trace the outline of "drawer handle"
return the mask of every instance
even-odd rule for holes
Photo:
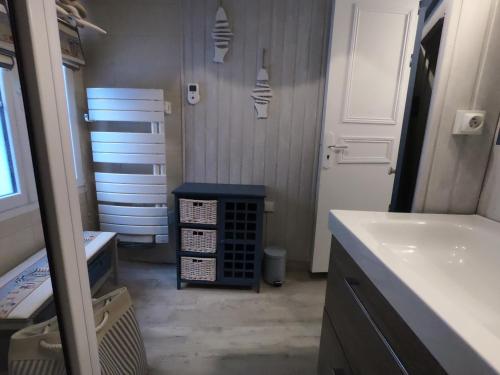
[[[396,363],[403,374],[408,375],[408,373],[403,364],[395,352],[390,344],[377,326],[376,324],[363,304],[353,288],[352,289],[352,285],[359,285],[358,281],[353,279],[349,279],[345,278],[344,281],[346,285],[348,290],[358,306],[364,315],[367,319],[379,338],[382,342]]]

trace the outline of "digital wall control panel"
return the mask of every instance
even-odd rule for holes
[[[188,87],[187,97],[188,103],[189,103],[193,105],[199,103],[200,99],[199,85],[195,83],[189,83],[187,87]]]

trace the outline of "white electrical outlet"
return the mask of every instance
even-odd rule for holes
[[[478,135],[482,134],[482,130],[484,126],[486,111],[480,111],[458,110],[456,114],[453,130],[453,135]]]
[[[171,115],[172,113],[172,107],[171,102],[167,101],[165,101],[164,104],[164,111],[166,115]]]

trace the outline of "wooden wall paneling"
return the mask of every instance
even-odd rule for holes
[[[328,38],[332,3],[327,1],[315,1],[313,5],[312,22],[321,22],[325,27],[312,27],[309,37],[310,47],[309,51],[308,92],[309,103],[306,107],[302,145],[302,159],[300,163],[300,186],[298,198],[302,208],[297,224],[303,231],[297,240],[297,249],[312,249],[311,244],[314,234],[314,225],[316,213],[316,195],[320,140],[321,135],[323,112],[323,102],[325,86],[323,84],[327,66],[326,57],[328,53]]]
[[[243,116],[245,96],[244,81],[243,83],[244,75],[243,74],[246,61],[244,59],[244,48],[246,32],[245,24],[246,24],[245,4],[249,0],[232,0],[230,3],[232,7],[231,16],[234,34],[232,49],[232,55],[227,64],[231,71],[231,82],[230,80],[231,94],[230,135],[230,155],[229,164],[230,168],[229,183],[237,184],[241,183],[242,156],[243,134],[243,127],[248,125],[243,123]]]
[[[243,64],[243,86],[244,90],[242,99],[243,103],[242,140],[242,145],[240,157],[242,158],[241,165],[241,183],[248,184],[253,182],[253,171],[254,131],[257,124],[255,120],[256,118],[255,111],[253,107],[253,101],[250,96],[252,90],[255,84],[257,71],[260,67],[260,62],[261,48],[258,44],[259,31],[258,27],[260,14],[258,1],[245,1],[245,34]]]
[[[218,82],[218,102],[217,109],[219,118],[218,129],[218,182],[221,183],[228,183],[229,179],[230,157],[229,158],[230,144],[230,117],[232,109],[232,97],[231,86],[232,72],[229,68],[230,64],[218,64],[219,77]],[[230,24],[234,33],[238,33],[239,27],[234,26],[234,9],[231,2],[224,2],[224,7],[228,16]],[[234,53],[233,49],[236,35],[230,43],[230,47],[225,59],[228,62],[234,60]]]
[[[194,6],[192,10],[194,19],[198,21],[193,23],[192,45],[193,51],[193,82],[199,84],[201,99],[200,103],[192,106],[193,115],[194,141],[194,182],[206,182],[206,113],[207,97],[206,72],[205,67],[209,62],[205,59],[206,55],[205,50],[210,47],[205,43],[206,39],[206,32],[208,32],[206,25],[206,7],[207,1],[195,1]]]
[[[288,0],[285,14],[286,14],[283,55],[281,63],[283,91],[281,89],[281,113],[278,130],[276,187],[279,193],[276,198],[276,215],[280,220],[272,230],[277,231],[281,236],[281,242],[286,244],[287,224],[287,218],[289,206],[296,203],[287,201],[288,176],[291,167],[289,162],[292,127],[293,94],[295,83],[295,72],[297,48],[297,41],[299,34],[300,26],[297,21],[300,9],[299,4],[299,0]]]
[[[229,17],[234,36],[224,64],[213,64],[213,43],[211,35],[217,4],[216,0],[201,1],[187,0],[183,2],[184,36],[184,89],[188,82],[199,82],[201,91],[201,102],[195,106],[188,105],[184,98],[185,171],[186,181],[266,184],[268,198],[275,201],[275,212],[266,217],[266,243],[287,247],[291,260],[307,260],[312,243],[318,152],[323,102],[322,98],[325,76],[326,28],[329,18],[330,0],[226,0],[223,5]],[[257,71],[261,65],[261,48],[267,48],[267,65],[274,94],[270,107],[269,119],[257,120],[250,95],[255,83]]]
[[[258,0],[259,11],[258,26],[258,41],[257,66],[261,65],[261,58],[262,48],[266,48],[266,62],[272,88],[275,89],[274,73],[271,69],[270,64],[272,32],[273,2],[268,0]],[[257,184],[265,184],[265,163],[266,131],[269,125],[269,119],[256,119],[255,110],[253,107],[252,111],[254,118],[254,137],[253,166],[252,181]],[[273,98],[269,106],[269,117],[275,117],[278,113],[278,107],[274,107],[275,103],[275,98]]]
[[[305,123],[306,108],[316,103],[309,103],[309,71],[310,41],[309,36],[311,32],[312,22],[312,15],[313,5],[317,1],[311,1],[300,5],[300,11],[295,21],[297,28],[297,44],[295,56],[294,84],[293,89],[291,131],[290,146],[288,160],[289,167],[286,194],[287,209],[286,214],[286,246],[294,255],[302,250],[297,247],[304,228],[300,226],[301,222],[300,218],[304,216],[302,204],[299,200],[301,165],[301,161],[303,157],[303,152],[309,153],[313,152],[310,147],[304,150],[303,145],[303,137],[306,128],[314,127],[315,123]]]
[[[272,81],[274,93],[273,101],[274,111],[267,121],[265,149],[265,172],[264,170],[265,184],[267,189],[268,199],[272,200],[277,198],[276,183],[277,165],[278,131],[281,114],[281,98],[284,88],[282,82],[283,73],[281,66],[283,58],[285,27],[285,15],[287,0],[276,0],[272,2],[272,20],[271,47],[269,53],[269,69],[272,76]],[[279,244],[279,233],[274,229],[279,221],[277,215],[274,214],[266,216],[266,243],[271,244]]]
[[[218,183],[218,131],[219,117],[218,104],[220,96],[219,87],[219,68],[221,65],[212,62],[214,53],[213,40],[211,35],[215,20],[215,15],[218,7],[217,0],[206,0],[205,30],[205,75],[206,73],[204,92],[206,92],[204,104],[206,123],[206,144],[205,161],[206,175],[205,182],[214,183]]]
[[[194,165],[194,147],[193,140],[194,136],[192,107],[186,102],[186,85],[188,82],[192,82],[193,78],[192,68],[193,64],[193,47],[192,43],[194,22],[192,21],[193,1],[195,0],[182,0],[183,20],[183,32],[184,36],[183,51],[183,77],[184,81],[181,85],[182,95],[182,103],[184,103],[183,117],[184,125],[184,145],[185,149],[184,154],[184,159],[185,169],[184,173],[186,181],[193,181],[195,172]]]

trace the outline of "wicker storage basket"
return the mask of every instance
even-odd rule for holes
[[[207,258],[185,257],[181,257],[181,278],[184,280],[193,280],[216,281],[216,258]]]
[[[217,200],[201,200],[183,199],[179,199],[180,211],[180,222],[183,223],[210,224],[217,224]]]
[[[181,228],[181,251],[187,251],[203,253],[216,253],[216,230],[205,230],[199,229]]]

